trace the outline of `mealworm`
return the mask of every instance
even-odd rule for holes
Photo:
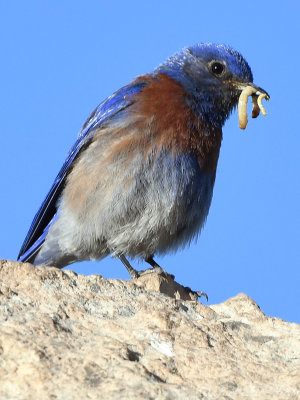
[[[267,113],[263,105],[262,104],[262,99],[265,98],[268,100],[268,98],[267,94],[264,93],[259,95],[257,101],[258,107],[259,107],[261,111],[264,116],[268,114]]]
[[[247,114],[247,103],[249,96],[254,94],[256,91],[253,87],[249,86],[246,86],[241,93],[239,99],[238,105],[239,125],[241,129],[245,129],[247,125],[248,121]]]
[[[262,103],[263,98],[269,99],[269,97],[266,93],[262,93],[258,97],[256,88],[250,86],[246,86],[241,93],[239,99],[238,105],[239,125],[241,129],[245,129],[247,125],[248,121],[247,114],[247,104],[249,96],[252,96],[252,101],[253,105],[252,112],[252,118],[256,118],[261,111],[263,115],[268,115]]]

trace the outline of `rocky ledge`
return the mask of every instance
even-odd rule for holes
[[[300,399],[300,325],[265,316],[256,303],[243,293],[218,305],[206,306],[194,300],[190,300],[186,289],[175,283],[172,278],[151,273],[133,281],[107,280],[98,275],[86,276],[78,275],[71,271],[40,267],[9,261],[0,261],[0,399],[81,399],[166,399],[271,400]]]

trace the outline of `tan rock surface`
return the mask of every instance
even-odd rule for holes
[[[86,277],[67,270],[63,271],[7,261],[0,261],[0,399],[80,399],[214,399],[227,400],[262,399],[295,400],[300,398],[300,326],[264,315],[255,302],[245,295],[241,294],[221,304],[208,307],[198,302],[178,300],[186,296],[185,289],[177,287],[170,277],[168,286],[165,278],[152,274],[135,281],[107,280],[97,275]],[[167,292],[177,300],[159,292]]]

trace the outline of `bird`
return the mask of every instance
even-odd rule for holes
[[[242,90],[247,86],[251,86],[260,93],[267,93],[254,84],[250,66],[239,52],[224,44],[200,43],[183,49],[170,57],[151,72],[140,76],[115,92],[96,107],[84,124],[59,173],[35,216],[19,253],[18,260],[39,265],[62,268],[75,262],[86,260],[101,260],[108,256],[119,258],[133,279],[142,274],[131,266],[131,260],[143,260],[150,265],[149,270],[162,269],[153,258],[157,255],[181,250],[197,239],[206,221],[212,199],[218,160],[222,139],[222,126],[236,107]]]

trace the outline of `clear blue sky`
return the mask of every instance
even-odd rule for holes
[[[228,44],[240,51],[251,65],[255,83],[267,90],[272,98],[266,105],[269,116],[250,121],[246,131],[240,131],[236,112],[226,123],[213,200],[206,225],[197,243],[180,253],[167,255],[156,260],[182,284],[209,293],[209,304],[221,302],[241,292],[248,294],[257,302],[265,313],[291,321],[300,321],[299,287],[300,243],[299,207],[300,203],[299,156],[300,141],[299,124],[299,10],[298,2],[284,1],[284,7],[271,1],[255,2],[205,2],[193,0],[184,2],[175,0],[143,2],[139,1],[2,1],[0,2],[1,74],[1,134],[0,159],[1,177],[0,216],[1,220],[0,241],[0,258],[15,260],[33,217],[62,164],[84,121],[97,104],[113,92],[140,74],[150,71],[170,55],[185,46],[207,41]],[[87,274],[98,273],[108,278],[128,279],[127,271],[118,260],[106,259],[101,262],[86,262],[70,266],[77,272]]]

